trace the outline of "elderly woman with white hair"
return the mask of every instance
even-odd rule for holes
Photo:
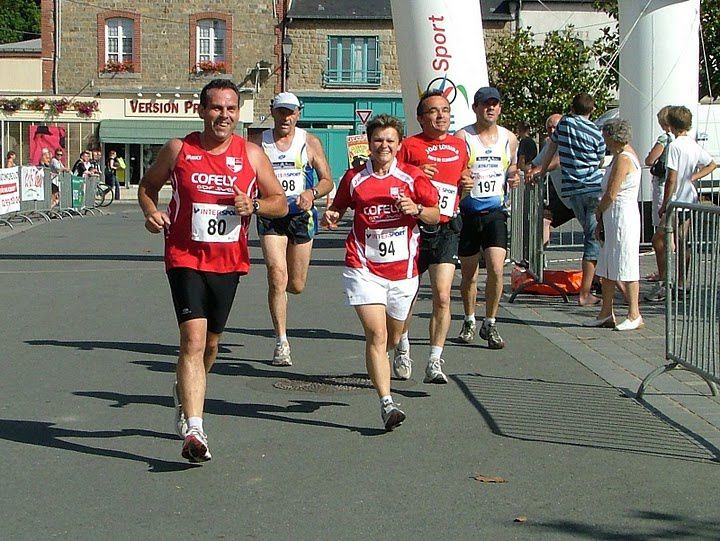
[[[641,219],[638,204],[638,198],[641,176],[641,166],[636,152],[630,145],[632,130],[629,123],[621,118],[606,122],[602,130],[607,149],[611,152],[613,159],[602,180],[602,196],[596,211],[598,222],[596,234],[602,243],[595,273],[602,278],[602,307],[596,319],[585,326],[613,328],[618,331],[637,330],[645,325],[639,310],[639,249],[641,230]],[[614,293],[618,284],[625,291],[628,304],[628,312],[626,320],[616,324],[613,308]]]

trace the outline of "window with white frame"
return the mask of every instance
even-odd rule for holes
[[[106,20],[105,35],[105,52],[106,62],[113,62],[120,63],[133,61],[133,39],[134,23],[132,19],[124,18],[112,18]]]
[[[225,40],[226,26],[224,21],[216,19],[203,19],[198,22],[196,37],[196,47],[197,63],[206,62],[224,62],[225,58]]]
[[[345,36],[328,36],[328,49],[327,68],[324,74],[324,84],[328,86],[379,86],[381,81],[379,65],[379,41],[377,36],[371,37]]]

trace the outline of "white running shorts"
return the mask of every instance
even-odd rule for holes
[[[363,268],[345,268],[343,273],[343,284],[346,295],[346,304],[352,306],[372,304],[383,304],[386,308],[386,313],[395,320],[406,320],[419,286],[419,277],[399,280],[390,280],[375,275]]]

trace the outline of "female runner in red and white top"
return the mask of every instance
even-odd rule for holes
[[[418,255],[419,233],[417,219],[429,224],[437,223],[440,216],[437,191],[422,171],[413,165],[399,164],[396,159],[403,131],[402,123],[396,118],[388,115],[378,115],[367,124],[370,159],[365,165],[348,170],[341,180],[334,200],[323,216],[322,223],[326,227],[337,223],[348,207],[354,210],[353,226],[346,242],[345,270],[343,278],[348,304],[354,306],[365,331],[366,341],[366,365],[371,380],[381,400],[381,412],[386,431],[392,430],[404,421],[405,415],[393,401],[390,392],[390,368],[387,352],[396,346],[418,286]]]

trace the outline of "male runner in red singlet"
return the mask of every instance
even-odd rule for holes
[[[432,292],[433,309],[429,325],[430,345],[429,359],[425,371],[424,383],[447,383],[447,378],[441,369],[444,361],[441,357],[451,320],[450,304],[452,283],[458,256],[458,242],[461,225],[458,209],[462,192],[472,189],[472,179],[467,168],[468,156],[466,142],[448,133],[450,126],[450,103],[440,90],[426,91],[420,98],[417,107],[417,119],[422,129],[420,133],[404,139],[398,155],[398,161],[418,166],[432,182],[439,193],[440,223],[432,226],[420,222],[420,247],[419,270],[421,274],[429,270]],[[407,319],[393,361],[393,369],[395,376],[401,379],[410,379],[412,362],[409,355],[408,331],[412,314]]]
[[[198,113],[204,124],[204,132],[194,132],[182,139],[172,139],[163,146],[156,160],[143,177],[138,192],[138,200],[146,218],[145,227],[152,233],[165,232],[165,264],[180,331],[180,350],[177,367],[177,380],[173,387],[176,432],[184,438],[182,456],[192,462],[208,461],[211,457],[203,425],[203,411],[206,388],[206,377],[216,358],[219,342],[231,308],[239,278],[249,270],[248,227],[252,214],[271,218],[280,217],[287,213],[287,200],[268,159],[259,147],[234,134],[239,116],[239,90],[230,80],[216,79],[207,84],[201,92]],[[173,196],[167,212],[158,210],[158,192],[169,178],[172,182]]]

